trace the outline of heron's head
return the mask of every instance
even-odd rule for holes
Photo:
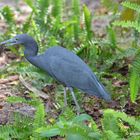
[[[26,46],[26,44],[32,44],[34,41],[34,39],[28,35],[26,34],[19,34],[17,35],[13,38],[0,43],[0,45],[11,46],[12,45],[21,44]]]

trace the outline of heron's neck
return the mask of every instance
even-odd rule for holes
[[[38,46],[36,42],[35,41],[29,44],[26,44],[24,45],[25,47],[24,55],[27,60],[28,58],[28,60],[32,57],[36,56],[38,52]]]

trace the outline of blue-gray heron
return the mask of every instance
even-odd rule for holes
[[[80,108],[77,101],[73,91],[73,88],[77,88],[88,94],[93,95],[106,100],[106,101],[110,101],[111,99],[110,95],[107,92],[104,87],[99,81],[95,75],[87,65],[82,59],[72,52],[64,48],[59,46],[55,46],[50,48],[44,53],[40,55],[37,55],[38,51],[38,46],[35,40],[30,36],[26,34],[21,34],[17,35],[13,38],[4,42],[0,43],[0,45],[7,45],[5,46],[11,45],[20,44],[24,46],[25,48],[24,54],[27,60],[32,64],[48,73],[49,75],[64,85],[64,101],[65,105],[67,105],[66,94],[66,90],[69,89],[72,96],[76,105],[78,112]]]

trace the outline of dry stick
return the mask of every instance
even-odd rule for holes
[[[22,76],[20,74],[19,78],[20,82],[30,91],[31,91],[44,99],[48,99],[50,97],[47,95],[43,92],[38,90],[24,80]]]
[[[6,79],[2,79],[0,80],[0,84],[4,84],[15,81],[19,80],[19,76],[17,75],[13,75],[15,76],[10,76]]]

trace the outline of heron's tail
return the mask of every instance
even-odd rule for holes
[[[103,84],[98,81],[98,79],[95,79],[90,89],[84,89],[83,91],[91,95],[96,96],[103,99],[107,102],[111,102],[111,96],[110,95],[106,90]]]
[[[101,97],[102,98],[106,101],[109,102],[111,102],[111,96],[110,95],[106,90],[103,84],[99,83],[97,84],[99,85],[97,89],[98,93]]]

